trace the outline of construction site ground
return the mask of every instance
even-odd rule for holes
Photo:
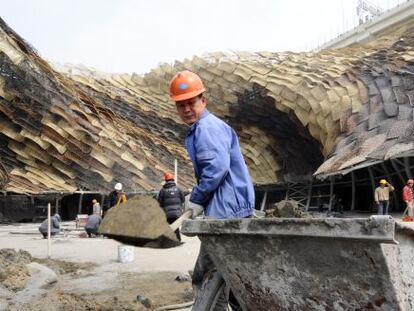
[[[51,248],[51,259],[47,261],[47,240],[42,237],[38,230],[39,223],[0,225],[0,251],[8,248],[27,251],[32,257],[28,274],[26,262],[14,264],[5,269],[4,259],[11,256],[22,257],[15,254],[0,254],[0,310],[152,310],[165,305],[184,303],[192,300],[193,296],[189,272],[193,268],[199,249],[199,238],[183,237],[183,245],[168,249],[157,249],[134,247],[134,261],[129,263],[119,263],[118,258],[118,242],[105,238],[79,238],[84,229],[75,227],[75,222],[63,222],[62,233],[52,239]],[[182,281],[177,281],[177,276]]]
[[[193,295],[189,272],[193,269],[200,245],[198,238],[182,236],[184,244],[175,248],[161,249],[134,247],[134,261],[129,263],[119,263],[118,258],[118,250],[119,242],[106,238],[93,238],[79,237],[84,233],[83,228],[76,228],[75,222],[62,222],[62,232],[51,240],[51,259],[47,259],[47,240],[42,237],[38,230],[38,223],[0,225],[0,310],[134,310],[155,310],[160,307],[192,301]],[[345,217],[369,217],[368,214],[356,214],[347,213]],[[398,222],[401,218],[402,213],[392,215]],[[17,253],[18,249],[31,254]],[[13,264],[7,264],[7,260],[14,260]],[[184,307],[178,310],[191,310]]]

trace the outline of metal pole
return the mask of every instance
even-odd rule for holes
[[[355,194],[356,190],[355,183],[355,175],[354,171],[351,172],[352,184],[352,197],[351,206],[351,210],[352,212],[355,208]]]
[[[329,206],[329,213],[332,209],[333,199],[334,181],[335,178],[331,176],[330,179],[330,189]]]
[[[81,191],[79,200],[78,205],[78,214],[81,214],[82,206],[83,192],[82,193]]]
[[[312,194],[312,188],[313,180],[312,178],[309,184],[308,193],[306,205],[306,211],[308,211],[310,205]]]
[[[178,187],[178,163],[177,159],[174,159],[174,172],[175,182]]]
[[[50,260],[51,256],[51,205],[52,204],[48,203],[47,210],[48,225],[47,240],[47,256]]]
[[[55,201],[55,213],[60,214],[59,207],[59,198],[56,198]]]
[[[368,167],[368,170],[371,182],[372,192],[374,195],[375,193],[375,181],[372,169],[371,167]],[[370,206],[370,211],[372,210],[372,206]]]

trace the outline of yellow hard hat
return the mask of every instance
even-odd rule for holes
[[[381,179],[379,183],[382,184],[387,184],[387,181],[385,179]]]

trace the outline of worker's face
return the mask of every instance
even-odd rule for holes
[[[200,96],[195,97],[185,100],[176,102],[177,111],[182,121],[188,125],[191,125],[197,121],[201,116],[206,106],[206,100],[203,94]]]
[[[413,184],[413,182],[408,182],[408,186],[411,187],[413,187],[414,182]]]

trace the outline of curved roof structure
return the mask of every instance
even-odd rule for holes
[[[213,53],[169,65],[165,63],[144,76],[125,74],[106,74],[84,67],[68,66],[54,69],[36,54],[28,45],[1,20],[0,27],[0,161],[4,167],[8,181],[2,181],[6,190],[18,192],[39,192],[47,190],[72,191],[76,189],[109,190],[115,181],[120,181],[131,191],[158,189],[164,170],[172,170],[174,158],[179,160],[180,185],[189,186],[194,182],[190,163],[183,145],[186,128],[178,119],[174,106],[168,99],[168,82],[176,71],[186,69],[198,72],[207,87],[208,109],[228,122],[238,133],[243,153],[255,184],[273,184],[278,182],[311,179],[313,174],[322,177],[390,158],[410,154],[413,149],[414,43],[411,23],[406,24],[392,34],[364,46],[311,53],[281,53],[263,52]]]

